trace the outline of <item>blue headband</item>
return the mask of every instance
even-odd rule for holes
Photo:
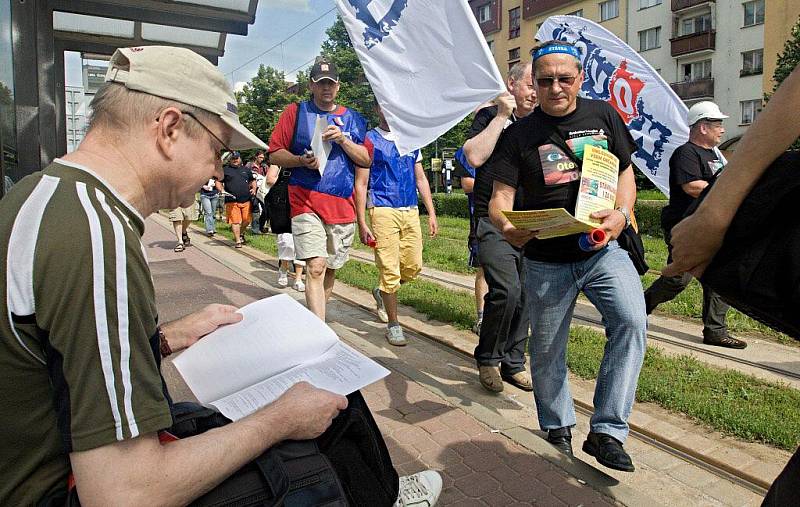
[[[580,61],[580,52],[576,47],[568,45],[556,44],[550,44],[536,50],[532,55],[533,61],[550,54],[564,54],[571,55]]]

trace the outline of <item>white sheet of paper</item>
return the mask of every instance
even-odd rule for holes
[[[326,116],[322,115],[318,115],[316,120],[314,133],[312,137],[311,146],[312,151],[319,162],[319,169],[320,175],[323,175],[332,147],[332,143],[329,141],[322,141],[322,134],[328,125]]]
[[[383,378],[390,373],[387,369],[342,342],[338,342],[323,355],[310,363],[299,366],[241,391],[209,403],[233,421],[243,418],[275,400],[293,385],[304,380],[317,387],[342,395],[347,395]]]
[[[332,329],[306,308],[288,295],[282,294],[254,302],[240,309],[244,317],[241,322],[223,327],[205,337],[184,352],[173,362],[191,390],[202,404],[207,404],[321,356],[340,341]]]

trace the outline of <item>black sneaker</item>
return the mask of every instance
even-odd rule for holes
[[[599,463],[609,468],[626,472],[633,472],[635,468],[630,457],[624,449],[622,443],[607,434],[590,432],[582,447],[583,451],[592,456],[594,456]]]
[[[704,335],[703,343],[707,345],[717,346],[735,349],[743,349],[747,347],[747,343],[732,337],[726,334],[722,335]]]
[[[185,234],[182,234],[182,241],[184,245],[188,247],[189,246],[191,245],[191,241],[189,236],[187,233],[183,233]]]
[[[547,441],[561,452],[569,456],[573,456],[573,451],[571,443],[572,439],[571,430],[569,426],[560,428],[548,430]]]

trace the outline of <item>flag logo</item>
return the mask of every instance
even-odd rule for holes
[[[402,12],[406,7],[409,0],[347,0],[355,10],[357,19],[363,23],[366,27],[363,34],[365,46],[369,49],[382,42],[384,38],[389,36],[392,30],[399,22]]]

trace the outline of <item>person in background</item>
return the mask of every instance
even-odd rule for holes
[[[367,128],[366,120],[358,113],[335,102],[340,87],[338,71],[335,63],[322,56],[317,58],[310,72],[310,100],[288,105],[281,114],[270,140],[270,160],[284,170],[292,169],[288,190],[295,247],[298,258],[307,261],[306,294],[307,307],[320,318],[325,319],[327,302],[333,290],[336,273],[347,261],[355,232],[355,208],[353,200],[353,186],[356,166],[369,167],[371,163],[371,148],[363,143]],[[320,161],[310,148],[317,120],[321,117],[328,123],[320,137],[332,146],[326,165],[320,168]]]
[[[256,189],[255,178],[251,170],[242,166],[240,152],[233,152],[230,157],[229,162],[223,169],[223,178],[217,181],[217,189],[225,194],[225,201],[227,222],[231,227],[234,236],[235,248],[241,248],[245,241],[244,233],[252,219],[252,198],[255,194]]]
[[[188,233],[188,228],[191,222],[196,221],[199,217],[196,202],[187,207],[180,207],[170,210],[168,217],[173,226],[173,229],[177,240],[177,244],[174,248],[174,252],[183,252],[191,243]]]
[[[294,265],[295,282],[292,287],[299,292],[305,292],[305,285],[302,278],[305,262],[296,258],[293,236],[291,230],[291,224],[288,195],[288,178],[291,171],[282,171],[277,165],[270,165],[266,177],[266,183],[270,188],[265,200],[263,213],[267,213],[271,209],[271,231],[277,234],[277,242],[279,262],[278,285],[282,287],[288,286],[288,274],[290,266]]]
[[[671,262],[671,230],[683,217],[688,209],[712,181],[727,162],[717,148],[725,132],[723,121],[727,117],[714,102],[703,101],[692,105],[688,112],[688,122],[690,129],[688,142],[675,149],[669,161],[670,196],[668,205],[662,209],[661,222],[668,251],[667,264]],[[743,349],[747,346],[746,342],[729,336],[726,321],[729,305],[709,287],[703,285],[703,301],[702,312],[704,344],[737,349]],[[648,315],[660,304],[671,300],[686,288],[693,277],[686,273],[679,276],[666,276],[662,274],[645,292],[646,311]]]
[[[200,202],[204,220],[205,232],[210,237],[214,237],[215,233],[215,216],[219,203],[219,191],[216,186],[217,179],[213,177],[208,180],[208,182],[200,188]]]
[[[476,235],[477,225],[477,218],[475,214],[474,188],[476,172],[466,159],[462,147],[457,150],[454,157],[455,165],[455,176],[459,177],[461,186],[467,197],[470,223],[470,229],[468,237],[468,266],[476,269],[474,285],[474,289],[476,312],[476,321],[473,327],[473,332],[480,336],[486,295],[488,291],[488,287],[483,270],[478,261],[479,245]]]
[[[485,168],[506,129],[520,119],[529,115],[536,105],[536,97],[531,79],[531,63],[519,62],[510,69],[507,81],[507,91],[495,99],[495,105],[481,109],[476,114],[467,136],[463,149],[467,163],[476,169],[475,183],[473,187],[477,263],[481,266],[488,288],[484,301],[484,311],[479,333],[479,341],[474,352],[481,385],[490,392],[501,392],[504,388],[504,381],[526,391],[532,390],[530,374],[526,371],[525,347],[528,336],[529,322],[528,309],[525,303],[522,249],[510,244],[489,219],[489,203],[492,192],[492,180]],[[520,191],[517,202],[523,198]]]
[[[782,83],[753,123],[739,141],[734,157],[694,213],[677,224],[671,231],[672,261],[662,271],[665,276],[678,276],[684,273],[690,273],[697,278],[701,277],[719,249],[739,207],[771,164],[800,137],[800,122],[795,120],[800,117],[800,67],[796,67]],[[770,487],[761,507],[779,507],[797,504],[797,493],[800,489],[800,446]]]
[[[390,130],[380,106],[375,102],[375,110],[380,120],[379,126],[369,131],[366,137],[373,147],[373,158],[371,167],[357,167],[355,188],[356,212],[361,242],[367,245],[374,245],[375,261],[379,271],[379,286],[372,291],[380,319],[388,324],[385,336],[390,345],[405,346],[407,342],[397,317],[397,292],[401,284],[416,279],[422,268],[422,254],[423,246],[418,207],[418,191],[428,213],[428,229],[430,237],[435,237],[439,228],[428,181],[422,166],[420,149],[401,157],[395,143],[396,137]],[[366,209],[370,215],[371,229],[366,220]]]

